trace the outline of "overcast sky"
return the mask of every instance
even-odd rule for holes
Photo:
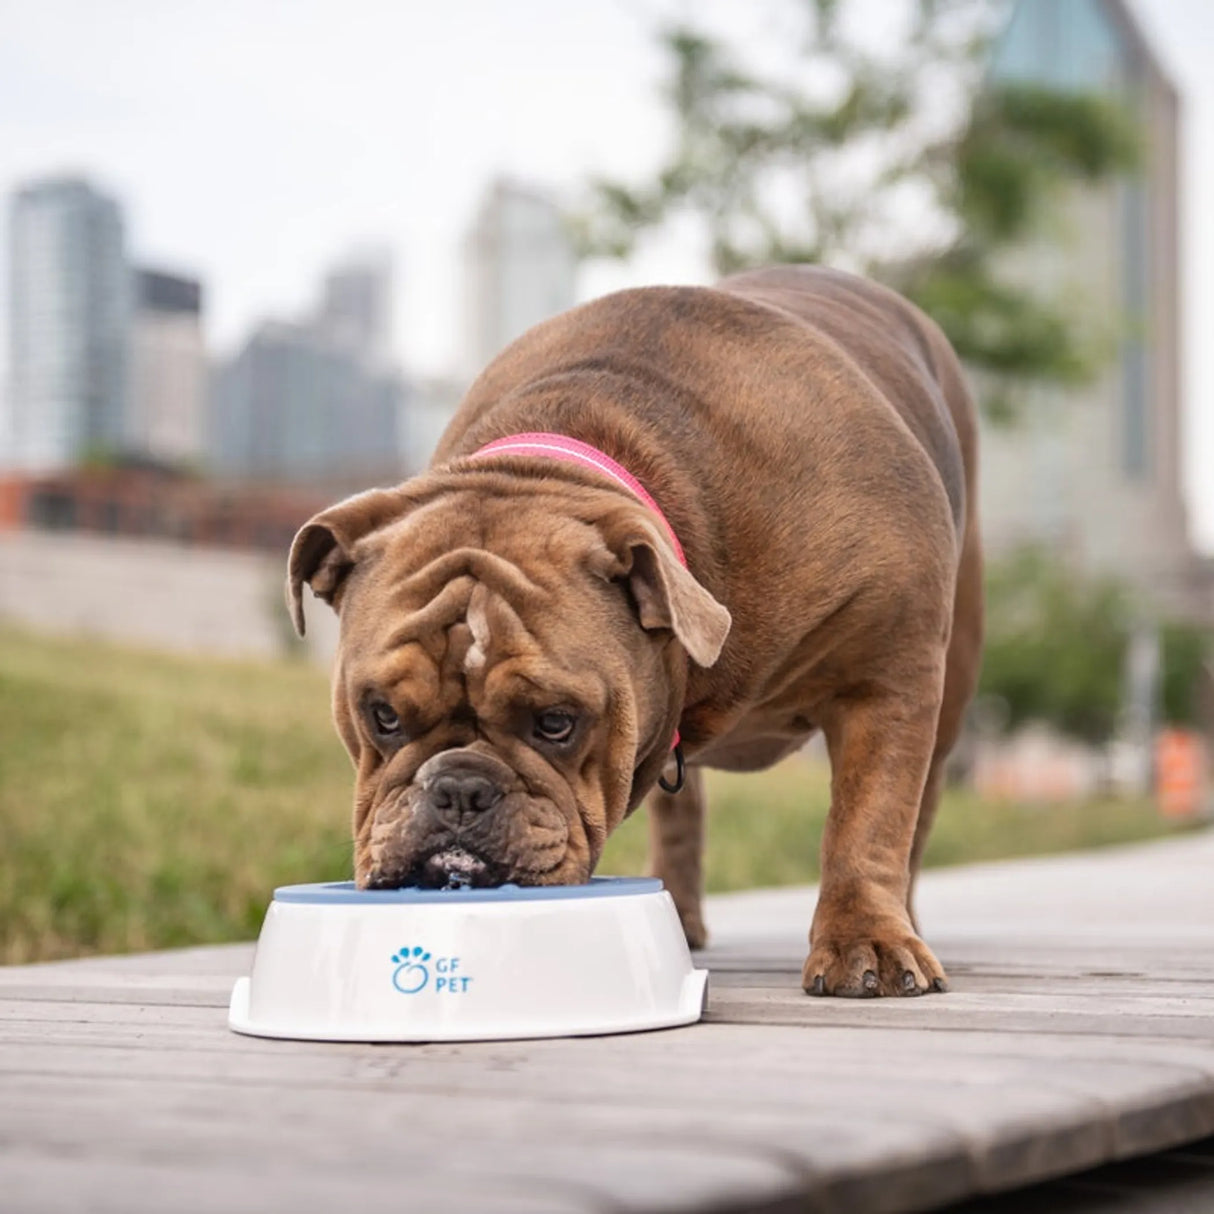
[[[502,172],[570,195],[589,172],[636,179],[659,160],[669,134],[656,95],[661,66],[651,34],[663,14],[692,12],[745,41],[760,34],[765,7],[752,0],[345,0],[0,0],[0,194],[32,176],[63,170],[84,171],[125,203],[132,254],[147,263],[200,275],[207,285],[209,339],[220,352],[232,348],[257,318],[298,314],[310,303],[323,268],[352,247],[376,241],[392,248],[398,263],[398,348],[407,367],[439,373],[455,363],[460,301],[459,243],[487,180]],[[1185,99],[1187,486],[1196,539],[1214,552],[1214,87],[1214,0],[1135,0],[1149,36]],[[583,298],[631,283],[709,280],[696,245],[684,236],[653,242],[630,267],[594,267],[581,278]]]

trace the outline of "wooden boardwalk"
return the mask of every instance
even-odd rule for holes
[[[1214,1134],[1214,831],[1155,844],[1088,855],[934,872],[923,881],[921,911],[926,933],[951,972],[953,993],[908,1001],[853,1002],[805,998],[797,987],[813,893],[804,889],[728,896],[711,900],[710,1003],[705,1023],[685,1029],[596,1039],[420,1046],[306,1044],[241,1038],[225,1028],[232,980],[249,969],[249,945],[0,969],[0,1209],[21,1214],[55,1211],[182,1211],[438,1209],[447,1214],[661,1211],[919,1211]]]

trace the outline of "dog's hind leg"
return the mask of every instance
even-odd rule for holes
[[[944,688],[932,759],[921,800],[910,857],[907,908],[918,931],[914,905],[914,891],[923,856],[943,788],[947,761],[961,731],[966,708],[976,689],[980,669],[983,634],[982,563],[976,521],[971,518],[960,563],[954,603],[954,617],[946,661]]]
[[[703,775],[698,768],[688,767],[683,788],[673,795],[655,787],[647,800],[650,828],[650,872],[662,880],[673,899],[690,948],[702,948],[707,940],[702,911],[703,887],[703,854],[705,827],[705,801]]]
[[[923,854],[937,810],[946,772],[947,759],[950,747],[934,752],[921,800],[909,864],[909,880],[907,896],[907,910],[916,932],[921,930],[915,907],[915,892]]]

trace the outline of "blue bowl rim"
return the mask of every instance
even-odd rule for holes
[[[508,884],[500,887],[445,890],[410,887],[386,890],[358,890],[352,881],[342,882],[288,885],[275,888],[273,898],[274,902],[321,905],[346,905],[425,904],[483,902],[521,902],[571,900],[651,894],[659,892],[665,887],[659,878],[598,876],[581,885],[567,885],[522,887]]]

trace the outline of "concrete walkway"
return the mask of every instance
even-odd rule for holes
[[[1154,844],[1079,856],[934,871],[922,883],[924,932],[950,971],[953,993],[916,1000],[859,1002],[805,998],[797,985],[814,894],[806,888],[728,896],[711,900],[710,999],[706,1021],[690,1028],[608,1038],[466,1045],[362,1046],[265,1041],[235,1036],[226,1029],[226,1006],[233,979],[249,970],[249,945],[0,969],[0,1207],[17,1211],[165,1211],[441,1209],[443,1214],[578,1211],[920,1211],[1214,1134],[1214,831]]]

